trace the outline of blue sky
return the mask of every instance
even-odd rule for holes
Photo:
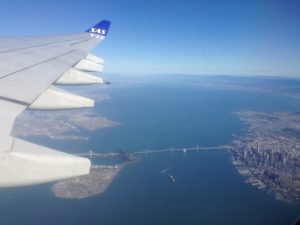
[[[108,19],[112,21],[112,26],[108,37],[100,46],[95,49],[95,53],[106,59],[105,72],[152,74],[152,73],[167,74],[173,73],[180,74],[204,74],[255,75],[300,76],[300,0],[162,0],[153,0],[149,1],[137,0],[76,0],[72,1],[60,0],[47,0],[43,1],[31,0],[22,1],[8,0],[0,0],[0,36],[74,33],[85,30],[102,19]]]

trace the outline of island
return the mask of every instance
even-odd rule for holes
[[[89,175],[80,176],[60,181],[54,184],[51,189],[55,196],[61,198],[77,199],[81,199],[93,196],[99,194],[103,193],[112,182],[118,174],[125,166],[140,160],[134,153],[127,152],[121,151],[123,152],[111,153],[110,157],[104,157],[108,159],[120,160],[120,163],[112,165],[92,165]]]

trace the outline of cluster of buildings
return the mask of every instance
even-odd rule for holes
[[[270,115],[263,113],[245,111],[237,113],[240,118],[245,124],[247,128],[246,132],[241,136],[237,137],[234,141],[232,150],[233,156],[233,162],[240,174],[248,177],[247,182],[252,184],[262,189],[265,189],[275,194],[276,198],[288,202],[293,202],[300,199],[300,114],[292,113],[278,113]]]

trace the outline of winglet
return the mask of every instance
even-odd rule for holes
[[[97,24],[86,31],[86,32],[98,34],[103,36],[107,36],[107,35],[110,25],[111,22],[107,20],[103,20]]]

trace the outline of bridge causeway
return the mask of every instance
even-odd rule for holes
[[[129,152],[137,155],[146,154],[158,153],[169,152],[181,152],[185,153],[189,151],[195,151],[214,150],[228,150],[232,148],[232,146],[226,145],[221,145],[219,146],[206,146],[208,147],[202,146],[198,146],[182,148],[178,148],[172,147],[164,149],[146,149],[141,151]],[[88,151],[90,152],[76,154],[74,155],[80,156],[99,157],[117,156],[119,154],[118,152],[104,153],[96,153],[92,151]]]

